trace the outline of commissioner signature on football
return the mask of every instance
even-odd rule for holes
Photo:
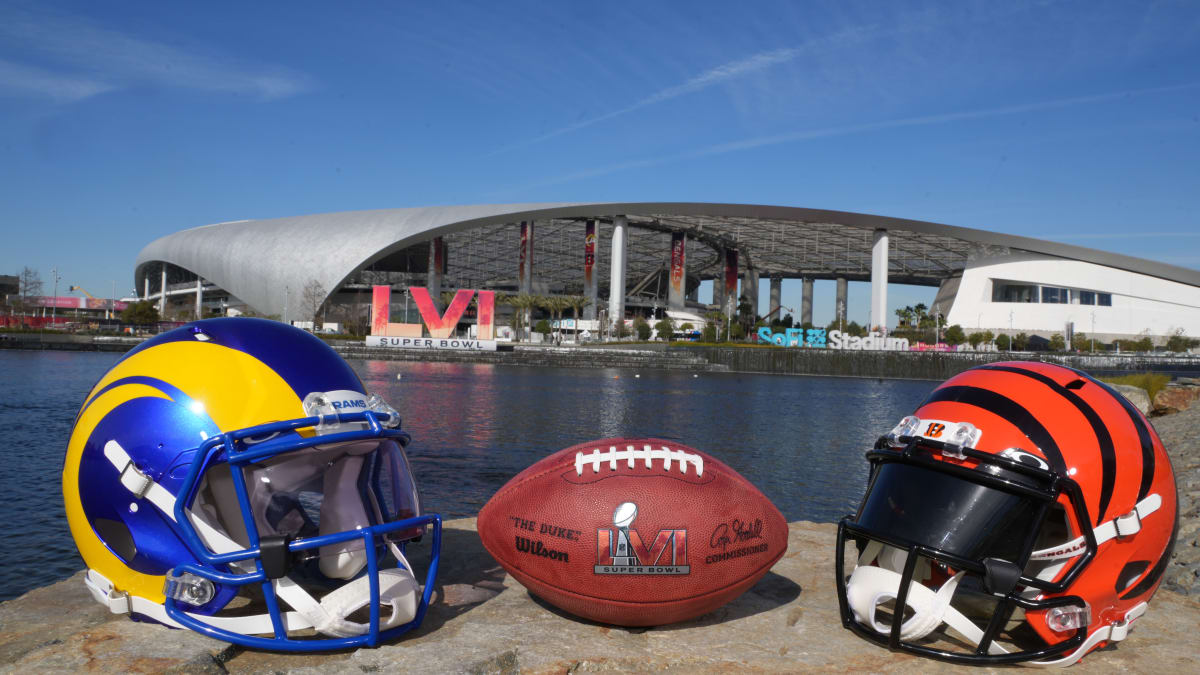
[[[752,523],[743,523],[739,518],[727,523],[722,523],[717,526],[710,537],[710,548],[720,548],[723,552],[731,544],[744,542],[754,539],[761,539],[763,527],[761,519],[757,519]]]

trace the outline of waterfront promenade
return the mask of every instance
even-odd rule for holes
[[[757,346],[711,346],[686,343],[611,343],[603,345],[559,346],[516,343],[504,345],[497,351],[440,350],[369,347],[359,340],[333,340],[329,342],[344,358],[397,361],[472,363],[539,367],[652,369],[703,372],[728,372],[942,380],[978,364],[1010,360],[1037,360],[1053,362],[1098,374],[1153,371],[1194,377],[1200,375],[1200,355],[1176,355],[1149,353],[1099,354],[1057,352],[958,352],[812,349]],[[0,349],[17,349],[126,352],[145,338],[125,337],[98,337],[60,334],[14,333],[0,338]]]

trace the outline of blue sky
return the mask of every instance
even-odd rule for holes
[[[1200,3],[1069,2],[441,3],[83,3],[6,1],[0,7],[0,229],[0,273],[35,267],[50,288],[52,266],[61,270],[60,295],[76,283],[98,296],[131,291],[133,261],[140,248],[161,235],[213,222],[371,208],[538,201],[704,201],[776,204],[883,214],[1046,238],[1200,269]],[[932,300],[932,289],[892,287],[890,305]],[[817,284],[816,321],[832,316],[832,285]],[[851,284],[851,319],[867,313],[866,284]],[[798,283],[785,286],[785,304],[799,307]]]

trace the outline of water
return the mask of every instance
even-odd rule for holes
[[[912,410],[936,386],[934,382],[735,374],[692,374],[661,371],[601,370],[528,368],[473,364],[351,361],[369,390],[383,394],[401,413],[414,442],[408,449],[426,508],[447,517],[472,516],[505,481],[536,460],[563,447],[602,437],[652,435],[676,440],[712,454],[745,476],[776,504],[788,520],[834,521],[855,507],[865,487],[866,464],[862,454],[875,438]],[[4,351],[0,353],[0,423],[7,431],[7,447],[0,465],[0,487],[7,498],[0,508],[0,601],[63,578],[83,567],[65,524],[60,491],[61,464],[73,418],[87,392],[120,354]]]

